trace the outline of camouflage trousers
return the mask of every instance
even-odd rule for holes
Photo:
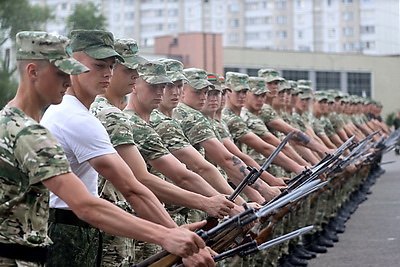
[[[0,266],[9,267],[40,267],[44,265],[38,263],[25,261],[13,259],[8,258],[0,257]]]
[[[123,237],[111,235],[102,232],[103,242],[102,257],[102,261],[101,266],[105,267],[106,266],[112,267],[116,266],[123,267],[127,267],[133,264],[134,260],[134,246],[135,240]]]
[[[51,247],[50,245],[47,259],[46,266],[64,267],[79,266],[83,266],[87,267],[94,266],[100,266],[101,261],[102,241],[102,236],[99,229],[95,228],[88,228],[64,224],[58,223],[49,223],[49,236],[54,243]]]

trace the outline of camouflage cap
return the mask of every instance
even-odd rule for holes
[[[220,78],[220,76],[216,74],[212,73],[207,73],[207,80],[214,85],[214,88],[210,89],[213,90],[221,91],[222,92],[225,88],[226,87],[222,85]]]
[[[139,66],[137,70],[139,74],[140,77],[150,84],[172,83],[170,79],[168,78],[164,65],[158,61],[148,61],[148,62],[144,64]]]
[[[291,89],[291,94],[293,95],[297,95],[301,93],[302,92],[298,89],[298,85],[297,82],[292,80],[288,80],[288,81],[290,85],[292,90]]]
[[[68,74],[74,75],[90,71],[87,67],[69,56],[66,51],[66,48],[69,42],[68,38],[63,36],[59,36],[45,32],[23,31],[16,34],[16,60],[47,60],[60,70]]]
[[[270,68],[265,68],[267,69],[262,69],[258,70],[258,75],[259,77],[263,77],[266,79],[266,83],[269,83],[275,81],[282,81],[285,79],[281,77],[279,72],[277,70]]]
[[[119,63],[129,68],[132,69],[137,69],[141,64],[145,64],[148,60],[138,55],[139,50],[138,48],[137,41],[133,39],[126,38],[123,39],[116,39],[114,43],[114,47],[116,52],[120,54],[123,57],[124,61]]]
[[[226,76],[226,83],[229,87],[235,91],[240,91],[246,89],[250,90],[250,87],[248,83],[249,77],[247,74],[236,72],[227,72],[225,76]]]
[[[327,100],[327,102],[329,98],[328,97],[324,91],[316,91],[314,95],[314,99],[319,102],[323,100]]]
[[[259,95],[264,93],[269,92],[269,90],[265,82],[265,78],[259,77],[249,77],[248,83],[250,88],[250,91],[254,93],[255,95]]]
[[[159,59],[158,61],[162,63],[164,66],[166,70],[167,75],[173,83],[174,82],[181,80],[182,80],[186,82],[188,81],[184,74],[183,75],[183,70],[184,66],[183,63],[177,60],[173,59]]]
[[[297,90],[301,91],[300,92],[299,97],[301,99],[305,99],[312,98],[311,88],[309,86],[303,85],[298,85]]]
[[[71,30],[71,41],[70,45],[72,52],[82,51],[91,57],[97,59],[103,59],[111,57],[115,57],[122,62],[125,60],[114,50],[114,37],[112,33],[108,31],[98,30]]]
[[[289,90],[293,89],[292,88],[290,84],[287,80],[283,80],[279,83],[279,87],[278,91]]]
[[[209,81],[208,82],[207,73],[205,70],[197,68],[188,68],[183,70],[183,72],[186,77],[188,81],[188,84],[194,88],[200,90],[208,86],[212,88],[215,86]]]

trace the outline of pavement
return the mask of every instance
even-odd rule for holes
[[[400,156],[396,156],[394,151],[390,151],[382,158],[382,163],[392,161],[396,161],[393,163],[383,164],[382,167],[386,172],[377,179],[375,184],[371,188],[372,194],[368,194],[368,199],[361,204],[346,223],[346,230],[343,234],[338,234],[339,240],[332,248],[328,248],[328,252],[324,254],[317,254],[317,257],[308,261],[308,267],[385,267],[400,266]]]

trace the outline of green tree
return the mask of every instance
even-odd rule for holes
[[[13,78],[13,74],[16,70],[16,68],[10,68],[10,49],[6,49],[3,53],[3,47],[7,40],[10,39],[14,45],[16,32],[17,33],[24,30],[44,30],[44,26],[47,21],[52,18],[51,11],[48,7],[33,6],[26,0],[0,0],[0,81],[0,109],[14,97],[17,89],[17,81]]]
[[[74,29],[91,29],[106,30],[106,18],[99,10],[97,6],[92,2],[82,3],[76,5],[73,12],[67,19],[67,33]]]

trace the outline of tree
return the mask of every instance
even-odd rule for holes
[[[0,0],[0,78],[0,109],[14,97],[17,89],[17,83],[13,77],[16,67],[10,68],[10,49],[6,49],[4,54],[2,51],[2,47],[8,39],[11,39],[13,45],[14,43],[16,34],[21,31],[26,30],[44,30],[44,26],[47,21],[52,18],[51,11],[48,7],[35,6],[31,6],[28,0]]]
[[[92,2],[82,3],[76,5],[73,12],[67,19],[67,33],[74,29],[91,29],[106,30],[106,18],[99,10],[97,6]]]

